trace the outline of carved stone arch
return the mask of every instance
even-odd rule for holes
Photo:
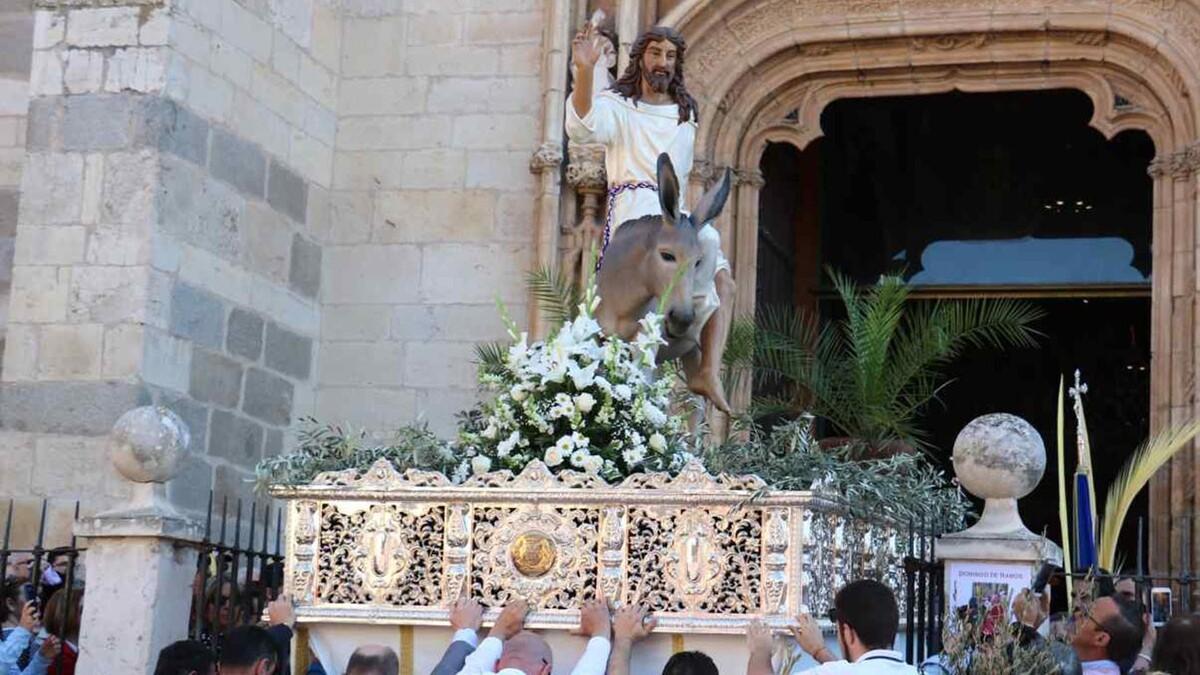
[[[1094,103],[1090,124],[1108,139],[1125,130],[1142,129],[1153,139],[1157,154],[1150,167],[1153,183],[1153,227],[1151,429],[1200,417],[1200,402],[1190,384],[1200,367],[1200,297],[1197,292],[1197,204],[1200,191],[1200,0],[741,0],[684,0],[660,22],[680,29],[690,42],[687,66],[689,88],[698,101],[701,123],[696,152],[701,166],[730,166],[738,172],[738,188],[717,225],[739,281],[735,312],[753,311],[757,248],[759,161],[768,142],[787,142],[802,148],[820,135],[820,112],[837,98],[936,93],[1033,90],[1064,88],[1085,92]],[[1186,453],[1156,478],[1151,491],[1151,569],[1158,574],[1181,570],[1183,561],[1200,559],[1200,519],[1169,521],[1166,516],[1200,515],[1200,498],[1187,488],[1200,480],[1200,461]]]

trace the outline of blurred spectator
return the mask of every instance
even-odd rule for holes
[[[72,589],[69,594],[65,588],[56,591],[50,598],[45,611],[44,626],[45,632],[60,639],[62,644],[61,651],[48,670],[48,675],[74,675],[76,662],[78,657],[78,648],[81,619],[85,590],[81,587]]]
[[[386,646],[378,645],[364,645],[355,650],[348,663],[345,675],[399,675],[399,660],[396,652]]]
[[[164,648],[160,651],[153,675],[216,675],[216,658],[209,648],[199,641],[191,640],[180,640]]]
[[[276,642],[266,629],[256,626],[242,626],[231,629],[222,639],[222,648],[218,663],[218,672],[222,675],[277,675],[280,658]]]
[[[5,579],[11,578],[21,582],[30,581],[33,559],[32,553],[18,551],[10,554],[7,561],[5,573]]]
[[[1154,646],[1150,666],[1150,671],[1158,671],[1175,675],[1200,675],[1200,619],[1195,616],[1180,616],[1172,619],[1163,627]]]

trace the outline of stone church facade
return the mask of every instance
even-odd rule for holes
[[[656,21],[676,26],[688,38],[687,83],[701,104],[695,188],[727,166],[735,171],[736,189],[718,227],[739,284],[735,312],[754,311],[761,156],[769,141],[804,147],[819,135],[823,107],[837,99],[963,91],[1079,90],[1093,100],[1092,126],[1107,136],[1137,128],[1153,139],[1152,407],[1154,428],[1196,415],[1198,178],[1200,167],[1200,2],[1185,0],[505,0],[25,0],[0,8],[0,466],[0,496],[83,498],[85,511],[101,509],[125,496],[105,457],[105,434],[122,411],[153,400],[174,408],[189,424],[198,455],[170,491],[181,509],[201,509],[209,493],[247,497],[253,464],[290,446],[296,421],[309,415],[379,431],[423,417],[442,434],[475,398],[472,347],[503,335],[493,302],[499,296],[518,317],[528,315],[523,273],[538,263],[574,268],[602,227],[603,159],[594,148],[566,148],[562,126],[571,33],[598,4],[614,17],[623,57],[640,28]],[[1197,461],[1189,454],[1161,473],[1153,484],[1151,514],[1194,514]],[[1162,570],[1200,552],[1200,538],[1152,517],[1152,563]]]

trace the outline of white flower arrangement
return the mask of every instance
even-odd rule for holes
[[[638,334],[631,343],[616,336],[604,336],[593,314],[599,303],[594,286],[587,287],[575,318],[566,322],[546,340],[529,343],[527,333],[518,333],[514,324],[505,317],[512,340],[501,368],[481,369],[479,380],[483,388],[496,392],[495,399],[482,404],[472,422],[464,425],[458,436],[459,463],[453,472],[456,480],[498,468],[518,472],[533,460],[541,460],[553,471],[569,469],[591,472],[611,482],[636,472],[678,469],[687,455],[684,419],[670,413],[671,377],[655,377],[656,350],[663,344],[661,314],[651,313],[641,320]]]

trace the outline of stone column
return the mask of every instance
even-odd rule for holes
[[[182,420],[166,408],[147,406],[131,410],[119,419],[112,431],[110,458],[117,470],[134,484],[132,501],[121,509],[102,513],[76,524],[76,535],[88,538],[88,582],[83,612],[78,673],[101,673],[152,674],[159,651],[172,642],[186,638],[197,559],[197,544],[201,539],[201,525],[178,514],[166,496],[166,483],[177,474],[187,458],[190,435]]]
[[[567,181],[575,190],[580,200],[580,217],[577,223],[564,225],[560,270],[582,284],[593,248],[599,253],[602,246],[607,204],[603,201],[607,186],[607,180],[604,161],[605,151],[603,145],[569,145],[569,162],[566,173]]]
[[[935,548],[937,558],[945,563],[945,586],[948,612],[953,610],[954,584],[969,576],[967,569],[979,570],[979,574],[995,573],[1021,579],[1021,584],[1027,585],[1043,561],[1063,562],[1061,548],[1027,529],[1021,520],[1017,507],[1017,500],[1033,491],[1043,476],[1046,464],[1046,452],[1041,436],[1027,421],[1009,414],[997,413],[977,417],[962,430],[955,441],[952,458],[957,478],[968,492],[985,500],[984,512],[976,524],[964,531],[939,537]],[[982,575],[977,581],[988,583]]]

